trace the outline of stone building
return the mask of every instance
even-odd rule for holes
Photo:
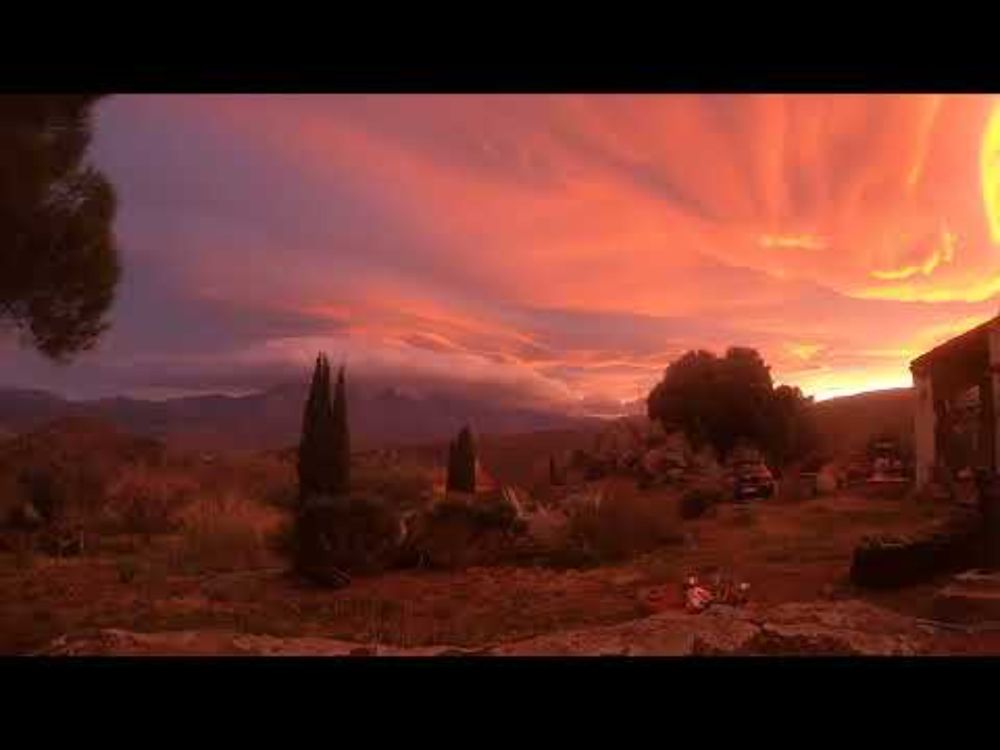
[[[939,471],[954,476],[964,470],[983,468],[995,472],[1000,466],[1000,442],[997,437],[998,400],[1000,396],[1000,315],[936,347],[912,361],[910,366],[915,388],[915,449],[917,486],[925,486]]]

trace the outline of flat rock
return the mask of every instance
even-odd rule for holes
[[[111,629],[62,636],[39,653],[47,655],[147,655],[362,656],[648,656],[745,655],[901,655],[923,653],[927,637],[912,619],[857,600],[792,603],[764,609],[714,606],[699,614],[670,610],[618,624],[554,632],[517,641],[471,649],[445,645],[405,648],[316,637],[289,638],[222,631],[193,631],[140,633]]]
[[[720,648],[705,642],[698,642],[698,653],[728,655],[907,655],[921,653],[925,646],[925,637],[919,630],[914,619],[858,600],[821,601],[781,604],[751,618],[758,627],[751,637],[736,644],[735,648]]]
[[[404,648],[362,643],[319,637],[300,637],[290,638],[265,635],[245,634],[229,631],[187,631],[140,633],[115,629],[104,629],[94,632],[82,633],[58,638],[36,654],[48,656],[95,656],[100,655],[133,656],[284,656],[303,657],[398,656],[423,657],[432,656],[479,655],[481,650],[442,646]]]
[[[935,617],[948,622],[970,623],[981,622],[1000,622],[1000,572],[969,571],[956,576],[934,596],[933,607]]]

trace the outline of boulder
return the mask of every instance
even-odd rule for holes
[[[764,655],[848,655],[916,655],[926,650],[926,639],[916,628],[916,620],[858,600],[846,600],[834,602],[825,601],[783,604],[767,611],[758,631],[735,650],[721,653]]]
[[[851,583],[868,588],[893,588],[918,583],[942,574],[961,570],[975,564],[981,555],[982,537],[980,525],[974,515],[957,514],[950,521],[919,536],[876,537],[864,539],[854,552],[850,573]]]

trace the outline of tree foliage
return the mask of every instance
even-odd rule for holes
[[[662,381],[653,388],[647,399],[648,418],[660,421],[666,429],[681,429],[696,448],[710,445],[723,460],[741,442],[749,442],[763,449],[775,463],[784,463],[804,455],[815,446],[815,433],[812,427],[810,409],[811,399],[806,399],[798,388],[786,386],[774,387],[769,368],[755,349],[731,346],[722,358],[706,350],[689,351],[668,366]]]
[[[116,195],[104,175],[83,161],[91,139],[91,110],[97,95],[4,95],[0,97],[0,316],[20,331],[25,340],[47,356],[59,360],[93,346],[108,325],[106,319],[120,275],[117,248],[112,228],[116,210]]]

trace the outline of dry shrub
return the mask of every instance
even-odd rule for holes
[[[181,525],[179,515],[183,508],[194,500],[198,492],[197,482],[187,474],[176,470],[159,469],[144,465],[124,467],[107,489],[104,506],[101,510],[99,528],[104,533],[160,534],[176,531]]]
[[[407,543],[409,555],[424,565],[435,568],[458,569],[474,565],[490,565],[512,560],[518,553],[517,539],[525,534],[526,526],[518,517],[515,509],[498,492],[462,498],[455,493],[433,504],[414,519],[412,532]]]
[[[391,507],[398,510],[410,510],[426,506],[432,497],[432,479],[428,470],[414,463],[391,463],[385,462],[380,464],[362,464],[352,467],[352,486],[359,494],[377,497]]]
[[[682,539],[677,526],[674,505],[662,495],[652,495],[618,488],[615,492],[598,491],[592,502],[578,503],[570,511],[570,543],[579,553],[576,557],[597,562],[616,561],[647,552],[662,545],[679,543]]]
[[[274,562],[268,542],[283,519],[279,512],[262,504],[234,494],[224,494],[217,496],[204,496],[187,505],[180,513],[180,540],[174,552],[175,567],[190,572],[228,571],[266,567]]]
[[[68,515],[79,517],[92,514],[102,505],[110,472],[96,462],[82,462],[75,464],[53,461],[46,464],[37,464],[24,468],[18,476],[18,498],[20,502],[29,504],[48,524]]]
[[[527,521],[527,532],[530,539],[541,548],[553,550],[568,546],[570,539],[570,528],[569,519],[566,513],[555,509],[542,507],[530,515]]]
[[[255,452],[194,455],[188,454],[176,457],[177,466],[197,484],[201,493],[214,494],[227,491],[261,503],[282,507],[292,507],[297,496],[297,480],[294,461],[273,452]]]

